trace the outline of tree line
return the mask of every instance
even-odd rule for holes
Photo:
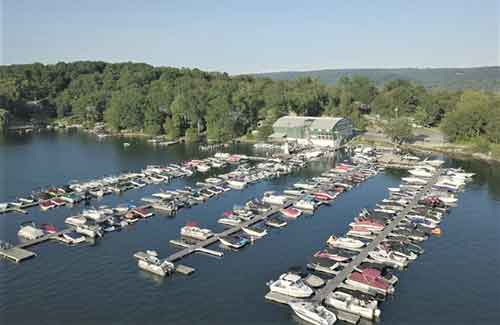
[[[499,127],[500,123],[499,96],[495,93],[476,91],[461,91],[429,90],[409,80],[395,80],[386,82],[383,87],[378,87],[365,76],[340,77],[334,85],[326,85],[315,79],[307,77],[294,80],[274,80],[249,76],[230,76],[224,73],[206,72],[196,69],[156,67],[140,63],[115,63],[82,61],[73,63],[12,65],[0,67],[0,121],[27,120],[31,119],[37,121],[58,118],[89,126],[102,121],[110,128],[116,131],[127,130],[138,131],[153,135],[165,134],[170,138],[185,136],[193,139],[205,133],[208,139],[219,142],[250,134],[258,128],[261,138],[271,134],[273,122],[280,117],[291,113],[310,116],[341,116],[351,118],[357,128],[363,129],[367,124],[362,115],[368,110],[387,119],[407,117],[424,126],[441,126],[452,141],[480,137],[494,143],[500,143]]]

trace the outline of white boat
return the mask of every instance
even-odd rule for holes
[[[304,183],[295,183],[294,186],[296,188],[308,190],[312,190],[312,189],[316,188],[316,185]]]
[[[293,204],[294,207],[299,209],[312,211],[313,210],[316,208],[316,204],[314,202],[306,200],[299,200]]]
[[[43,230],[35,227],[34,225],[30,224],[28,225],[21,225],[21,229],[18,232],[18,236],[27,240],[33,240],[44,236],[45,234]]]
[[[267,235],[267,229],[266,231],[265,227],[251,226],[243,226],[242,229],[244,232],[253,237],[257,237],[260,238],[266,235]]]
[[[78,215],[76,216],[71,216],[65,219],[65,223],[74,226],[79,226],[84,224],[88,221],[87,220],[84,216]]]
[[[92,220],[97,223],[101,223],[106,221],[110,216],[106,214],[106,211],[104,210],[100,211],[102,210],[88,209],[90,210],[84,210],[82,211],[82,215],[86,218]],[[113,212],[111,209],[111,213]]]
[[[339,310],[345,311],[350,313],[355,314],[370,320],[378,319],[380,316],[380,309],[377,308],[378,304],[377,300],[373,299],[363,299],[357,298],[350,294],[342,291],[334,291],[327,296],[325,300],[325,304],[333,307]]]
[[[165,276],[173,272],[175,268],[174,264],[166,260],[160,260],[156,252],[147,250],[149,251],[135,253],[134,256],[138,261],[138,267],[144,270],[160,276]]]
[[[242,189],[246,187],[248,183],[242,180],[227,180],[227,185],[234,189]]]
[[[361,248],[365,246],[365,243],[359,240],[354,239],[345,237],[338,237],[338,238],[332,235],[327,241],[328,244],[335,247],[342,248],[353,249],[357,249]]]
[[[421,179],[422,178],[412,177],[403,177],[402,180],[403,181],[409,184],[417,184],[422,185],[427,184],[427,180]]]
[[[212,168],[209,165],[201,164],[196,166],[197,171],[201,172],[205,173],[203,172],[207,172]]]
[[[9,205],[9,203],[0,203],[0,211],[3,211],[7,209]]]
[[[414,169],[407,171],[412,175],[418,177],[424,177],[429,178],[433,176],[433,174],[432,173],[427,171],[423,169],[417,168],[418,169]]]
[[[434,159],[436,160],[424,160],[422,163],[430,165],[434,167],[438,167],[442,165],[443,163],[444,165],[444,161],[442,160]]]
[[[171,199],[173,196],[173,194],[164,192],[160,192],[158,193],[153,193],[152,196],[155,197],[162,199]]]
[[[268,203],[274,205],[282,206],[285,205],[288,200],[288,197],[281,195],[277,195],[267,194],[262,198],[262,202]]]
[[[80,225],[75,228],[75,231],[91,238],[102,237],[102,233],[100,227],[93,225]]]
[[[312,324],[317,325],[333,325],[337,319],[334,313],[330,311],[321,305],[310,302],[293,301],[289,303],[289,305],[298,317]]]
[[[271,283],[269,286],[271,292],[275,292],[289,296],[299,298],[305,298],[309,297],[313,294],[313,290],[309,286],[305,284],[300,276],[294,273],[285,273],[280,276],[279,279]]]
[[[63,233],[63,235],[62,236],[65,241],[70,244],[76,244],[81,243],[86,241],[86,237],[81,234],[74,231],[67,233]]]
[[[219,219],[218,218],[218,223],[226,225],[234,226],[239,225],[242,221],[240,218],[236,217],[223,217]]]
[[[394,266],[399,268],[403,268],[407,266],[408,264],[408,259],[404,257],[394,254],[394,252],[388,252],[384,250],[377,249],[369,252],[369,256],[376,261],[380,262],[387,265]]]
[[[301,196],[305,195],[305,191],[303,190],[285,190],[282,192],[286,195],[293,196]]]
[[[182,236],[188,237],[200,240],[205,240],[213,236],[213,232],[211,231],[212,230],[199,228],[196,224],[191,223],[183,227],[182,227],[180,232]]]
[[[213,177],[209,177],[211,178],[207,178],[206,177],[205,182],[208,183],[216,185],[220,184],[224,181],[222,179]]]

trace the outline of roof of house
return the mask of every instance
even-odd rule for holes
[[[333,117],[312,117],[304,116],[306,117],[292,116],[285,116],[278,119],[273,125],[273,127],[303,127],[306,125],[313,129],[330,129],[334,127],[340,121],[345,118]]]

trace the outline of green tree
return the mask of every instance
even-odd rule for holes
[[[2,133],[6,132],[9,125],[10,119],[10,112],[5,109],[0,108],[0,133]]]
[[[125,129],[132,130],[141,130],[144,124],[144,117],[145,97],[138,88],[127,88],[113,93],[108,107],[104,114],[105,121],[115,130],[121,130]]]
[[[162,131],[162,127],[164,120],[164,115],[157,106],[148,105],[144,111],[144,130],[147,134],[154,135],[159,135]]]
[[[407,119],[409,118],[401,117],[399,118],[390,120],[384,127],[384,133],[389,136],[392,141],[398,144],[402,144],[402,143],[410,141],[413,137],[413,128],[411,122]]]

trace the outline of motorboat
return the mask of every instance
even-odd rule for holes
[[[420,168],[416,168],[408,171],[411,175],[418,177],[422,177],[429,178],[433,176],[433,173],[429,172],[426,170]]]
[[[317,252],[314,255],[315,258],[329,259],[333,261],[340,262],[346,262],[350,260],[351,258],[350,256],[346,256],[339,254],[336,252],[332,252],[328,250],[321,250]]]
[[[180,232],[182,236],[188,237],[200,240],[205,240],[213,236],[213,232],[211,231],[212,230],[199,228],[196,223],[188,223],[186,226],[182,227]]]
[[[349,249],[359,249],[365,246],[365,243],[359,240],[354,239],[346,237],[336,237],[332,235],[327,241],[327,244],[332,245],[330,246]]]
[[[386,249],[380,249],[378,248],[368,253],[369,256],[376,261],[383,263],[387,265],[394,266],[399,268],[403,268],[407,266],[408,262],[408,259],[404,257],[396,255],[394,252],[385,250]]]
[[[316,203],[310,200],[301,199],[294,203],[293,206],[294,207],[299,209],[312,211],[316,209],[317,206]]]
[[[306,298],[311,296],[314,292],[309,286],[305,284],[301,277],[297,274],[293,273],[285,273],[280,276],[278,280],[272,282],[269,286],[271,292],[276,292],[285,295],[297,298]]]
[[[265,193],[262,199],[262,202],[267,203],[272,205],[276,205],[281,206],[285,205],[288,200],[288,197],[283,195],[276,195],[269,193]]]
[[[18,232],[18,236],[24,239],[28,240],[32,240],[37,239],[44,236],[46,234],[45,233],[42,229],[38,228],[34,222],[28,221],[29,222],[25,222],[20,225],[20,229]]]
[[[264,236],[267,235],[267,230],[264,225],[253,225],[251,226],[244,226],[241,228],[244,232],[253,237],[257,237],[259,238]]]
[[[307,265],[308,268],[317,271],[329,274],[337,274],[341,269],[341,265],[336,261],[328,258],[322,257],[318,257],[317,258],[316,253]]]
[[[208,177],[210,178],[206,178],[205,181],[206,182],[213,185],[218,185],[224,182],[223,181],[223,180],[219,178],[213,177]]]
[[[283,227],[287,225],[287,221],[280,217],[276,215],[277,216],[272,216],[267,219],[266,224],[267,225],[271,227],[278,228],[279,228]]]
[[[229,247],[238,249],[241,248],[249,243],[249,242],[248,238],[236,235],[232,235],[228,236],[223,236],[219,237],[219,241],[224,245]]]
[[[386,227],[375,219],[371,218],[356,218],[358,219],[354,222],[350,222],[349,226],[354,227],[363,227],[372,231],[382,231]]]
[[[92,238],[102,237],[103,234],[100,226],[94,225],[82,224],[84,225],[80,225],[75,228],[75,231],[79,233],[89,237]]]
[[[427,184],[427,180],[421,179],[422,178],[412,177],[403,177],[402,180],[404,182],[410,184],[424,185]]]
[[[242,221],[242,219],[237,216],[233,214],[225,214],[223,217],[218,219],[218,223],[226,225],[233,226],[239,225]]]
[[[351,230],[348,231],[347,235],[353,235],[357,236],[359,235],[364,236],[368,236],[372,235],[373,231],[373,229],[368,227],[363,226],[359,226],[355,225],[356,226],[351,226]]]
[[[303,212],[299,209],[292,207],[287,207],[289,208],[282,209],[281,208],[280,213],[284,216],[288,218],[292,218],[294,219],[299,217],[302,213]]]
[[[67,243],[72,244],[76,244],[81,243],[86,241],[86,237],[81,234],[75,231],[71,231],[71,232],[64,233],[63,232],[62,237]]]
[[[152,196],[158,198],[165,200],[171,199],[174,195],[171,193],[164,192],[160,192],[158,193],[153,193]]]
[[[46,211],[50,209],[55,208],[57,205],[51,200],[44,200],[39,202],[39,206],[41,210]]]
[[[196,170],[203,173],[208,172],[211,168],[211,166],[204,164],[200,164],[196,166]]]
[[[289,305],[297,316],[302,319],[312,324],[317,325],[332,325],[336,322],[337,318],[335,314],[327,309],[323,306],[319,304],[311,302],[299,301],[289,302]]]
[[[393,269],[394,268],[375,262],[363,262],[355,268],[355,270],[363,272],[361,271],[368,269],[373,269],[379,272],[379,275],[387,282],[392,285],[394,285],[399,281],[398,277],[394,275],[392,271]]]
[[[282,192],[286,195],[290,196],[299,197],[305,195],[305,191],[303,190],[285,190]]]
[[[50,224],[42,224],[40,227],[44,232],[48,234],[52,234],[57,233],[57,229],[54,225]]]
[[[302,183],[298,182],[300,183],[295,183],[294,186],[295,188],[307,190],[313,190],[318,185],[314,184]]]
[[[231,188],[240,190],[245,188],[247,186],[247,182],[242,180],[230,179],[231,180],[227,180],[226,182]]]
[[[392,294],[394,291],[394,287],[384,280],[382,278],[377,270],[371,269],[367,269],[360,272],[352,272],[345,282],[350,285],[361,290],[367,290],[374,291],[383,295]]]
[[[313,193],[315,199],[317,199],[323,201],[331,201],[335,199],[338,194],[339,193],[336,193],[333,195],[327,192],[317,192]]]
[[[144,270],[163,277],[167,275],[172,273],[175,269],[174,264],[166,260],[160,260],[156,251],[149,251],[144,252],[138,252],[133,255],[138,261],[138,267]]]
[[[88,221],[87,220],[84,216],[80,215],[76,215],[78,216],[71,216],[65,219],[65,223],[74,226],[79,226],[84,224]]]
[[[336,290],[330,293],[325,299],[325,304],[340,310],[355,314],[370,320],[374,320],[379,318],[381,312],[378,308],[378,304],[377,300],[373,299],[360,299],[355,296],[350,294],[343,291]]]

